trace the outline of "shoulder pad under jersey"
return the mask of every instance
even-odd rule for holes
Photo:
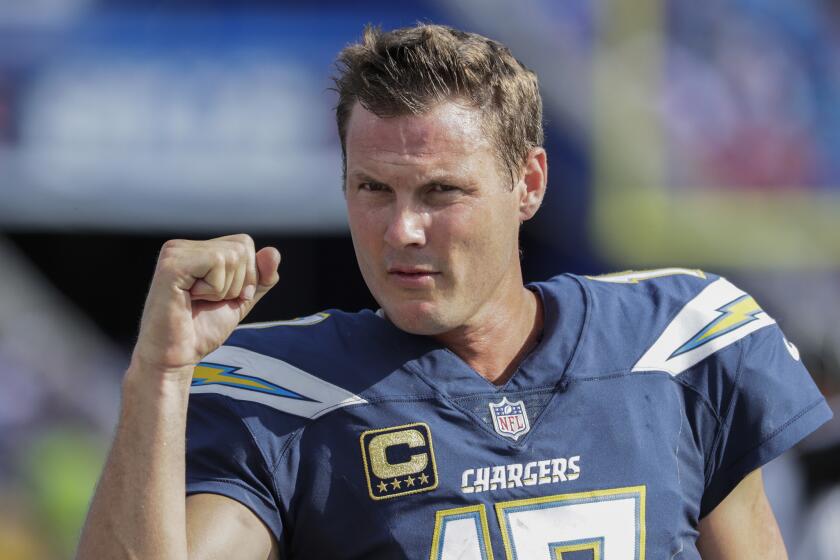
[[[365,402],[362,398],[337,384],[326,381],[319,372],[330,368],[328,363],[319,364],[311,359],[321,353],[329,354],[335,342],[331,324],[325,329],[323,324],[329,322],[330,314],[320,313],[295,320],[248,324],[239,326],[222,346],[209,354],[196,366],[190,394],[220,394],[237,400],[255,402],[292,415],[313,419],[342,406]]]
[[[619,369],[630,366],[633,371],[664,371],[675,377],[710,356],[754,332],[776,322],[758,304],[754,298],[724,278],[693,269],[669,268],[663,269],[584,277],[591,299],[594,335],[604,340],[602,347],[608,347],[606,340],[612,340],[612,367]]]

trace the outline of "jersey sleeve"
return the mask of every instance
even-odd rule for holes
[[[237,407],[236,401],[223,396],[208,394],[190,395],[187,423],[186,458],[186,494],[210,493],[225,496],[240,502],[256,514],[271,531],[278,542],[282,544],[283,525],[272,476],[267,462]]]
[[[775,322],[754,332],[738,341],[739,351],[728,353],[733,358],[717,365],[721,382],[712,399],[717,408],[719,426],[707,460],[706,473],[706,487],[701,505],[701,518],[711,512],[735,487],[747,474],[767,463],[794,445],[831,417],[831,411],[800,359],[798,351],[785,337]]]
[[[684,386],[690,410],[686,410],[704,466],[704,484],[699,513],[700,519],[713,510],[746,475],[783,453],[831,417],[831,411],[802,363],[795,347],[785,339],[775,319],[765,312],[754,298],[724,278],[712,274],[669,269],[664,271],[651,271],[645,298],[639,297],[638,305],[651,306],[657,312],[633,331],[642,335],[642,347],[646,349],[633,367],[634,372],[666,372],[676,382]]]

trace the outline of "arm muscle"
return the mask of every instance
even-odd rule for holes
[[[202,560],[240,558],[248,558],[270,560],[278,560],[279,557],[274,539],[269,530],[252,511],[235,500],[215,494],[196,494],[187,498],[186,504],[188,549],[190,560]]]
[[[739,484],[710,514],[700,521],[699,527],[700,535],[697,541],[697,545],[702,557],[708,560],[752,559],[773,560],[787,560],[787,555],[778,526],[765,494],[760,469],[757,469],[743,479]]]

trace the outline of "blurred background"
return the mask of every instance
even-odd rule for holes
[[[546,112],[550,181],[545,207],[522,233],[526,280],[538,280],[567,271],[586,274],[662,266],[698,267],[721,273],[754,294],[801,350],[804,361],[836,411],[840,410],[840,4],[831,0],[440,0],[288,2],[273,0],[0,0],[0,560],[69,559],[118,414],[119,390],[159,248],[169,237],[204,238],[244,231],[282,251],[281,289],[262,302],[248,320],[292,318],[327,308],[375,307],[357,270],[345,220],[331,86],[334,55],[370,22],[391,28],[421,21],[450,24],[499,39],[540,76]],[[793,559],[840,558],[840,429],[836,420],[766,468],[765,480]]]

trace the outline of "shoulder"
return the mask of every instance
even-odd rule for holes
[[[316,349],[321,352],[326,347],[339,344],[342,338],[354,333],[359,334],[371,329],[379,319],[373,312],[366,310],[356,313],[352,313],[331,309],[296,319],[242,324],[236,328],[225,342],[224,346],[234,346],[268,355],[282,355],[292,358],[304,359]]]
[[[597,277],[577,277],[587,294],[590,309],[583,372],[589,377],[601,377],[608,372],[651,381],[670,381],[682,389],[668,393],[677,396],[685,408],[683,418],[687,420],[704,461],[705,488],[701,504],[701,518],[714,509],[748,473],[767,463],[825,422],[832,415],[801,361],[797,350],[784,336],[775,321],[752,296],[723,277],[697,270],[675,268],[622,273]]]
[[[676,376],[722,350],[734,345],[753,332],[775,324],[775,320],[761,308],[754,298],[725,278],[695,269],[665,268],[656,270],[624,272],[599,276],[576,277],[583,285],[589,299],[592,337],[597,341],[613,340],[615,368],[629,368],[633,371],[661,371]]]
[[[404,363],[424,352],[423,343],[391,326],[373,311],[350,313],[337,310],[329,310],[309,316],[292,320],[247,324],[238,327],[221,347],[206,356],[196,367],[190,395],[210,394],[222,396],[238,402],[229,405],[238,408],[256,403],[255,413],[262,414],[269,410],[279,419],[287,415],[312,420],[345,407],[367,403],[369,399],[397,391],[411,391],[410,380],[399,373]],[[278,410],[286,415],[276,416]]]
[[[647,307],[654,305],[661,307],[680,307],[682,303],[692,298],[705,288],[722,277],[697,269],[679,268],[673,267],[658,269],[621,272],[590,276],[573,276],[583,284],[595,305],[617,305]]]
[[[223,396],[241,403],[255,403],[293,416],[314,419],[338,407],[365,401],[341,383],[337,373],[344,353],[342,346],[350,330],[361,336],[361,331],[371,326],[366,321],[372,313],[354,314],[331,310],[292,320],[245,324],[237,327],[223,345],[209,354],[196,366],[190,395],[210,394]]]

